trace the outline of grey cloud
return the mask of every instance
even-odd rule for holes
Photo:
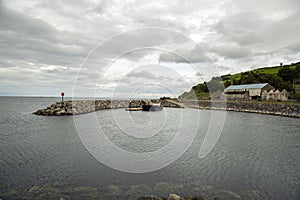
[[[299,11],[296,13],[294,13],[287,17],[280,20],[277,20],[269,23],[269,25],[265,27],[266,28],[262,30],[265,31],[260,33],[263,34],[264,38],[264,42],[270,45],[275,44],[274,47],[279,48],[288,44],[291,45],[296,44],[294,43],[299,43],[300,27],[299,19],[300,17],[300,13]]]
[[[4,60],[5,59],[27,60],[31,62],[36,62],[52,64],[66,64],[71,66],[77,64],[78,64],[78,57],[82,59],[86,52],[79,46],[69,44],[70,40],[65,40],[61,37],[67,34],[57,30],[49,24],[41,20],[30,17],[25,14],[15,11],[7,9],[1,5],[0,28],[0,42],[1,40],[0,58]]]
[[[172,52],[168,53],[162,53],[159,58],[160,62],[168,62],[185,63],[189,63],[206,62],[210,62],[211,60],[209,56],[207,56],[206,52],[203,48],[198,45],[197,45],[192,49],[177,49],[173,54]]]
[[[35,39],[39,38],[40,39],[51,39],[52,41],[56,41],[56,30],[49,24],[45,22],[40,19],[36,19],[29,16],[23,13],[5,8],[0,1],[0,24],[1,30],[14,32],[18,35],[16,36],[30,37],[34,36]]]
[[[156,79],[156,76],[151,72],[147,70],[144,69],[140,71],[134,71],[127,74],[127,77],[138,78],[154,79]]]
[[[157,94],[161,93],[165,94],[166,92],[170,94],[174,93],[178,94],[183,92],[185,90],[182,88],[188,88],[189,86],[186,81],[184,77],[176,72],[172,69],[168,67],[161,65],[148,65],[140,66],[131,71],[121,78],[116,80],[110,79],[108,77],[103,81],[102,81],[104,85],[99,89],[104,88],[114,85],[114,89],[119,92],[139,93],[150,93],[154,92]]]
[[[88,9],[85,13],[86,14],[95,13],[100,14],[104,14],[106,9],[108,9],[107,7],[109,6],[109,2],[105,0],[102,0],[98,2],[95,6]]]
[[[249,57],[252,53],[248,48],[242,47],[235,43],[229,43],[227,44],[215,47],[212,48],[211,51],[216,53],[223,57],[233,59],[239,59],[247,57]]]
[[[65,17],[80,20],[83,16],[85,14],[91,11],[95,11],[99,10],[99,7],[95,5],[91,2],[83,0],[72,0],[56,1],[46,0],[43,0],[39,1],[35,1],[34,8],[32,9],[36,9],[36,8],[40,9],[45,10],[45,9],[52,13],[54,13],[60,17]]]
[[[258,49],[260,46],[260,49],[275,50],[287,45],[288,44],[290,45],[299,42],[297,35],[300,35],[300,28],[299,21],[300,13],[299,11],[291,12],[287,12],[286,16],[283,16],[279,18],[276,18],[276,13],[272,13],[272,16],[264,15],[261,13],[250,8],[248,12],[242,12],[228,16],[226,16],[213,26],[213,28],[217,33],[217,37],[220,42],[232,43],[236,43],[242,46],[246,46],[249,48],[254,48]],[[266,8],[266,13],[268,10]],[[254,12],[249,12],[252,10]]]
[[[201,77],[202,77],[204,76],[205,75],[199,72],[196,72],[196,76]]]
[[[299,43],[295,43],[290,45],[285,46],[284,49],[286,49],[292,52],[293,53],[299,53],[300,51],[300,42],[297,42]]]
[[[265,23],[263,19],[262,19],[254,13],[243,13],[235,15],[234,15],[223,18],[215,25],[215,30],[223,37],[222,39],[228,42],[235,42],[241,45],[245,45],[256,44],[260,42],[262,42],[262,35],[256,30],[261,30],[263,27]]]
[[[178,54],[184,57],[190,62],[204,65],[209,72],[204,74],[204,80],[208,79],[211,73],[209,65],[212,61],[218,66],[237,66],[234,68],[218,67],[222,73],[233,73],[238,71],[247,70],[244,66],[252,66],[257,63],[269,64],[283,62],[297,62],[299,58],[299,38],[300,32],[299,15],[300,0],[251,1],[228,0],[192,0],[188,1],[172,0],[161,1],[157,0],[117,1],[67,0],[63,1],[37,0],[24,1],[18,0],[0,0],[0,79],[2,84],[7,86],[0,86],[0,94],[7,90],[9,84],[19,87],[16,91],[22,91],[22,85],[26,85],[26,89],[34,88],[38,91],[52,91],[54,87],[64,87],[71,88],[79,66],[89,53],[89,57],[77,77],[82,86],[82,90],[87,89],[95,84],[101,73],[109,63],[121,56],[124,61],[136,65],[142,64],[145,58],[154,58],[156,63],[160,61],[182,66],[181,70],[185,70],[186,61],[174,54]],[[123,80],[119,79],[124,91],[131,85],[156,80],[178,89],[189,88],[190,85],[180,86],[178,82],[171,80],[175,77],[182,81],[182,77],[175,74],[169,77],[161,67],[156,67],[160,74],[155,73],[155,79],[145,72],[135,75],[140,78],[126,76]],[[207,52],[198,46],[189,47],[189,37],[195,38],[196,43],[203,44]],[[185,78],[197,81],[203,77],[195,76],[194,71]],[[160,52],[154,49],[168,49],[175,53]],[[143,29],[143,27],[160,27],[161,31],[157,29]],[[101,44],[94,52],[88,53],[98,44]],[[152,73],[153,68],[144,68]],[[137,28],[141,30],[125,32]]]
[[[270,15],[281,12],[297,12],[299,11],[300,3],[298,0],[288,0],[282,1],[282,0],[262,1],[258,0],[246,1],[235,0],[233,1],[229,1],[224,5],[226,9],[231,9],[235,6],[237,10],[241,11],[245,11],[256,12],[262,15]]]
[[[144,57],[160,50],[160,46],[171,44],[180,44],[185,43],[189,41],[189,39],[182,35],[172,31],[158,28],[147,28],[143,29],[138,29],[131,31],[125,32],[121,34],[115,36],[105,41],[98,46],[92,53],[89,57],[88,63],[92,60],[97,60],[105,58],[111,61],[115,59],[123,58],[134,61],[137,61]]]
[[[219,65],[215,67],[218,67],[216,68],[221,70],[228,71],[232,69],[229,67],[229,66]]]
[[[164,16],[162,16],[156,17],[158,16],[138,15],[140,16],[135,16],[135,19],[136,21],[144,26],[153,27],[167,27],[168,29],[175,30],[183,32],[187,31],[185,27],[182,24],[175,20],[168,19]]]

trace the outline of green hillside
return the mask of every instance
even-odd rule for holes
[[[228,87],[232,81],[234,85],[246,84],[263,83],[269,83],[277,89],[281,90],[285,89],[290,92],[295,93],[295,97],[300,96],[299,91],[300,86],[298,80],[300,80],[300,62],[287,65],[283,65],[279,66],[258,68],[250,71],[234,74],[230,74],[224,75],[220,77],[214,77],[208,82],[201,83],[192,87],[192,89],[188,92],[186,92],[179,96],[179,98],[188,99],[204,99],[217,98],[223,92],[224,88]]]

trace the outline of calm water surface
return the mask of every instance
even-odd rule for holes
[[[116,145],[128,151],[139,152],[150,152],[158,149],[168,144],[174,137],[180,123],[182,112],[190,116],[201,115],[199,129],[192,145],[180,158],[170,165],[159,170],[152,172],[137,174],[121,172],[106,166],[93,157],[81,142],[72,116],[53,117],[39,116],[30,114],[38,109],[43,108],[59,100],[54,98],[0,97],[0,199],[59,199],[60,197],[77,199],[133,199],[142,194],[153,194],[166,196],[170,193],[175,193],[192,196],[197,195],[210,199],[217,197],[221,199],[300,199],[300,120],[291,118],[235,112],[227,112],[225,124],[218,142],[211,152],[205,158],[199,159],[198,153],[209,123],[211,111],[164,108],[164,111],[155,113],[135,112],[128,113],[124,109],[99,111],[96,114],[98,122],[109,139]],[[79,116],[78,120],[87,124],[94,113]],[[136,129],[126,125],[126,119],[142,126]],[[141,139],[124,133],[124,129],[128,133],[141,136]],[[160,123],[160,127],[152,126]],[[148,126],[148,132],[143,128]],[[145,137],[151,135],[152,130],[154,134],[150,137]]]

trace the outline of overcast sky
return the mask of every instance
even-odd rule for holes
[[[0,0],[0,95],[17,95],[58,96],[62,90],[70,97],[73,93],[78,96],[99,96],[103,97],[114,96],[118,97],[127,96],[168,95],[175,96],[190,89],[193,85],[208,80],[213,76],[244,71],[258,67],[277,65],[281,62],[286,63],[298,62],[300,53],[300,0],[183,0],[126,0],[122,1],[94,0],[64,0],[60,1],[46,0]]]

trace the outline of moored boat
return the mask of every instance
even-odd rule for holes
[[[145,111],[156,111],[163,110],[163,106],[159,103],[146,103],[148,104],[143,104],[142,106],[142,110]]]

